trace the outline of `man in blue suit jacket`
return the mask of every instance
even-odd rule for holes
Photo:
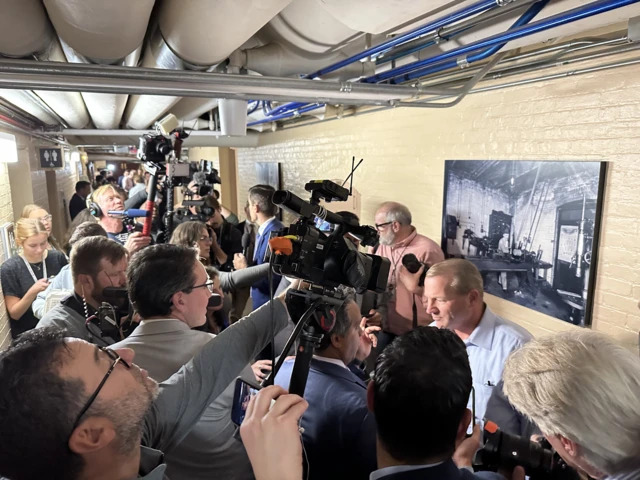
[[[476,424],[472,438],[465,439],[467,428],[471,421],[472,414],[467,405],[472,389],[472,375],[465,344],[453,331],[431,327],[419,327],[397,338],[378,356],[374,378],[368,385],[367,398],[369,407],[374,413],[377,427],[378,447],[378,470],[371,474],[370,480],[444,480],[505,479],[501,475],[491,472],[473,473],[472,466],[473,457],[479,445],[480,431]],[[519,467],[512,478],[524,480],[524,471]]]
[[[376,445],[375,422],[372,414],[367,408],[365,384],[346,367],[354,360],[362,343],[369,343],[368,336],[362,335],[360,310],[351,296],[337,312],[335,325],[330,334],[325,335],[312,360],[304,397],[310,405],[300,421],[304,430],[302,437],[308,460],[310,480],[366,480],[376,467]],[[275,379],[276,384],[288,390],[294,362],[287,359]]]
[[[275,191],[272,186],[264,185],[256,185],[249,190],[249,209],[251,220],[259,226],[256,236],[253,263],[255,265],[259,265],[264,263],[264,258],[268,248],[268,243],[271,231],[277,231],[285,227],[276,217],[278,207],[272,203],[272,196]],[[252,286],[251,291],[251,296],[253,304],[253,310],[255,310],[270,300],[270,291],[268,278],[264,278]],[[281,278],[281,276],[273,274],[273,290],[275,293]]]

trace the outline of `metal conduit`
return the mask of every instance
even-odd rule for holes
[[[355,55],[314,72],[304,77],[306,79],[313,79],[332,72],[355,62],[381,53],[388,50],[393,47],[397,46],[426,34],[433,32],[442,27],[446,26],[501,5],[506,3],[502,0],[482,0],[466,8],[448,15],[428,24],[396,37],[375,47],[365,50]]]
[[[394,84],[418,78],[425,67],[458,57],[464,58],[466,54],[511,41],[599,14],[639,2],[640,0],[600,0],[545,19],[481,40],[428,59],[416,62],[367,78],[365,82],[374,83],[390,79]]]

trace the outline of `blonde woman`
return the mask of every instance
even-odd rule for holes
[[[44,226],[48,234],[48,243],[49,241],[48,249],[54,249],[59,251],[63,251],[56,239],[51,233],[52,229],[52,215],[48,213],[45,209],[38,205],[34,204],[28,204],[23,209],[21,218],[39,220]]]
[[[50,278],[54,277],[67,263],[65,255],[56,250],[48,250],[49,234],[45,225],[39,220],[22,218],[15,223],[15,235],[16,243],[20,249],[20,254],[12,257],[2,264],[0,268],[0,277],[5,304],[10,317],[11,334],[14,339],[22,333],[35,327],[39,323],[32,310],[32,304],[39,293],[47,288]]]

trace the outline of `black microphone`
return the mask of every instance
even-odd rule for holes
[[[223,302],[221,296],[217,294],[212,294],[208,301],[208,307],[217,307],[221,306]]]
[[[415,254],[410,253],[403,256],[402,263],[407,270],[412,274],[416,274],[420,270],[421,266],[425,265],[425,270],[421,275],[419,281],[418,286],[424,286],[424,281],[428,270],[428,266],[422,262],[419,261]]]
[[[250,233],[246,232],[242,235],[242,237],[241,242],[243,250],[243,254],[247,259],[248,257],[248,251],[251,241],[251,237]]]

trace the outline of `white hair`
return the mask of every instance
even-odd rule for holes
[[[573,330],[533,340],[512,354],[507,361],[503,373],[504,391],[510,403],[535,423],[546,436],[561,435],[579,445],[583,459],[602,472],[612,476],[629,467],[630,462],[637,461],[640,451],[640,358],[602,334],[586,330],[580,331]]]

